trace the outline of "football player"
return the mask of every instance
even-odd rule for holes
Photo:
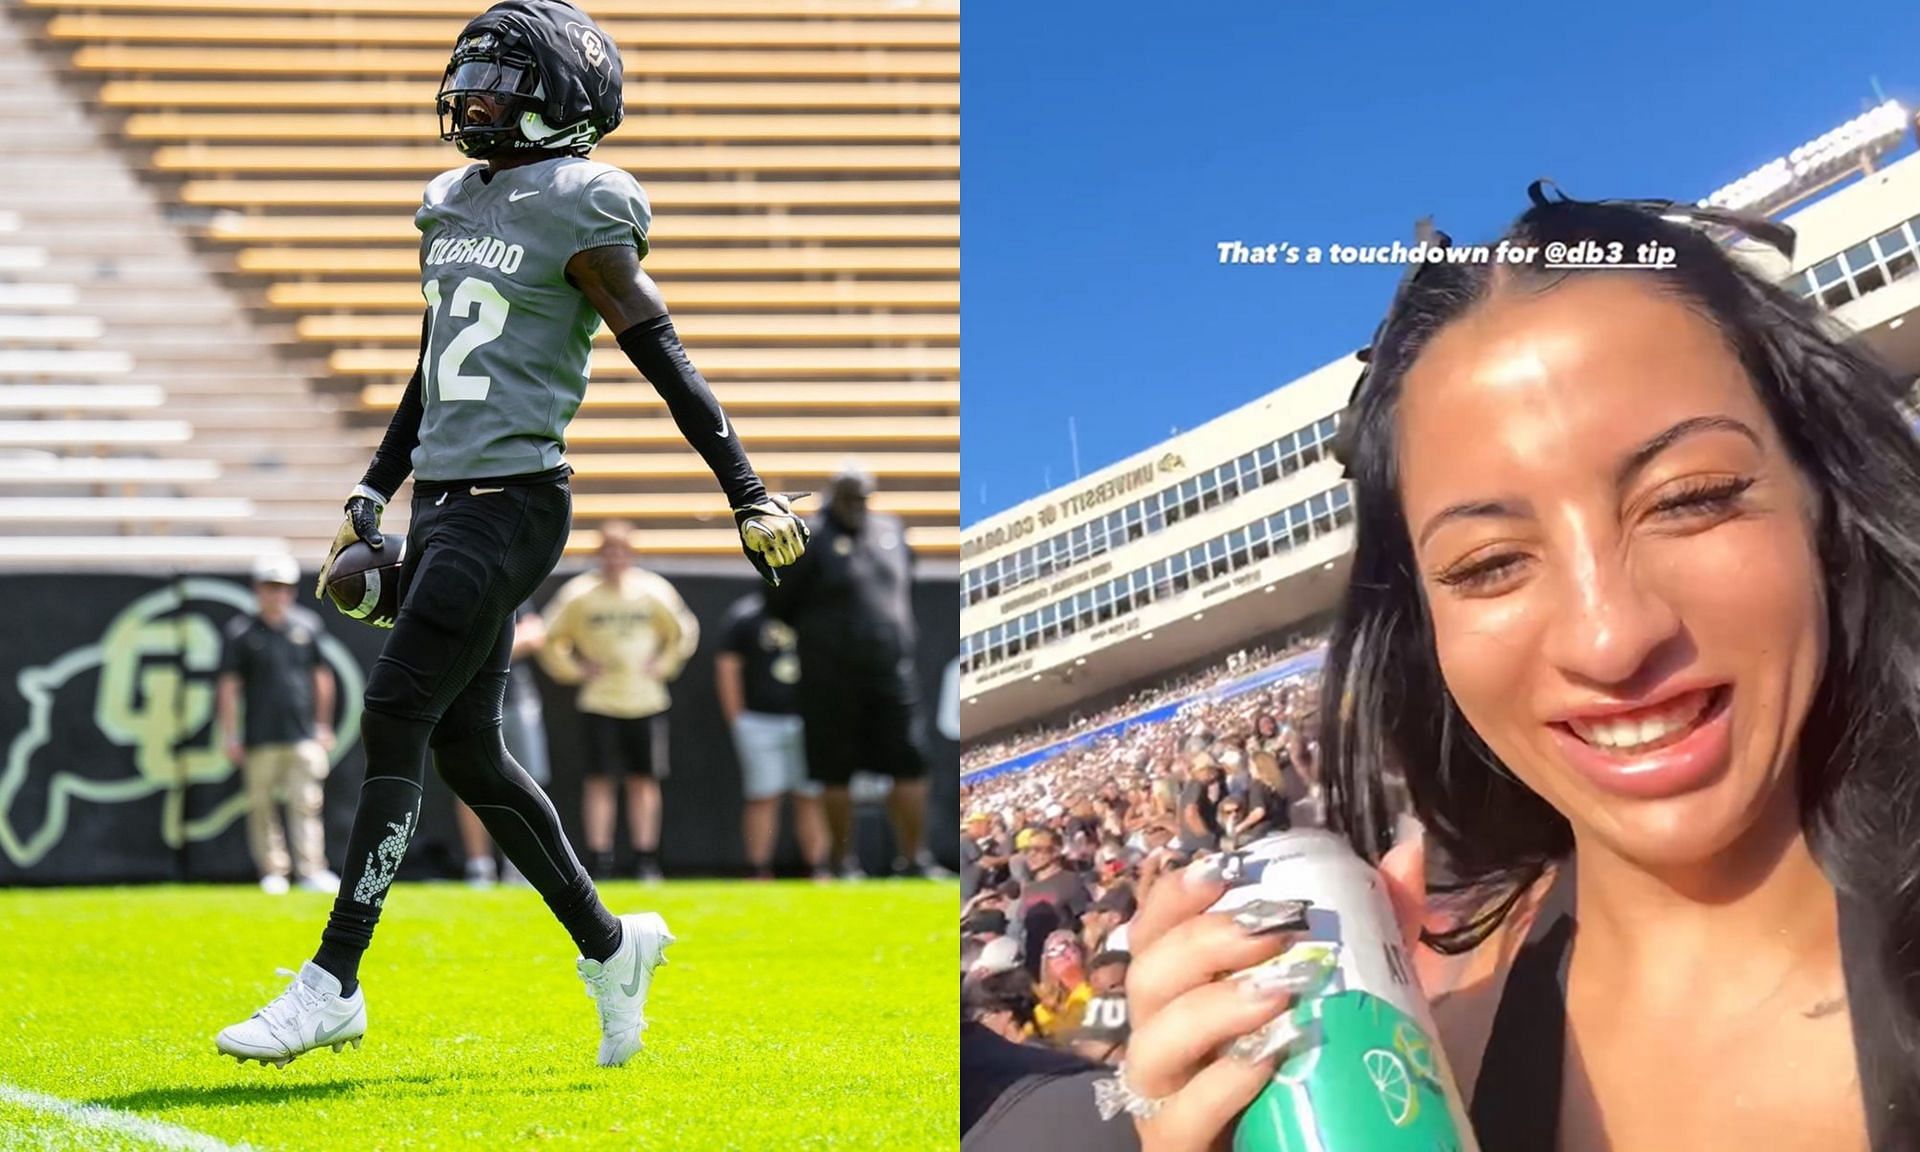
[[[253,1016],[218,1033],[219,1052],[281,1064],[313,1048],[361,1042],[368,1015],[356,972],[418,818],[426,755],[540,894],[579,948],[578,972],[599,1008],[601,1065],[622,1065],[640,1048],[649,978],[674,938],[658,913],[612,916],[570,846],[551,802],[506,751],[500,730],[515,612],[558,563],[570,531],[571,503],[563,436],[586,391],[592,335],[604,319],[620,346],[663,397],[679,429],[709,465],[730,504],[745,553],[769,584],[804,551],[808,532],[783,498],[766,492],[723,411],[683,350],[659,290],[642,268],[651,216],[647,197],[632,175],[586,156],[623,119],[621,55],[612,41],[584,12],[561,0],[503,0],[470,22],[458,37],[437,98],[442,134],[473,162],[432,179],[416,214],[425,309],[418,365],[365,475],[345,503],[346,518],[319,577],[323,590],[334,558],[356,540],[381,549],[381,511],[412,471],[413,511],[398,600],[385,647],[368,681],[362,724],[367,766],[337,898],[317,952],[282,994]]]

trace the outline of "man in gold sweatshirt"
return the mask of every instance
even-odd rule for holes
[[[613,521],[603,526],[599,568],[568,581],[545,609],[547,642],[538,655],[541,665],[557,683],[582,685],[577,698],[584,756],[583,817],[590,872],[604,878],[613,868],[616,775],[625,774],[630,834],[643,881],[660,879],[659,842],[662,813],[659,781],[668,775],[667,710],[671,702],[667,685],[678,676],[698,645],[698,622],[670,583],[660,576],[631,565],[630,526]]]

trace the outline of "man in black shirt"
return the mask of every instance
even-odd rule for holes
[[[335,681],[319,650],[320,622],[312,612],[293,606],[294,586],[301,577],[292,557],[267,557],[256,564],[253,579],[259,614],[237,616],[228,624],[217,687],[217,718],[227,756],[241,768],[249,803],[247,834],[262,890],[275,895],[288,892],[290,870],[297,865],[302,889],[336,893],[340,880],[327,866],[321,816],[324,780],[330,768]],[[276,794],[285,796],[294,852],[290,859],[275,803]]]
[[[809,522],[813,539],[806,552],[765,595],[769,613],[793,626],[804,673],[798,692],[809,775],[822,784],[834,860],[847,862],[854,824],[849,783],[856,770],[891,777],[890,813],[899,850],[911,869],[934,876],[941,872],[921,846],[926,800],[927,759],[923,741],[921,697],[915,662],[915,628],[912,601],[914,558],[899,520],[867,510],[875,482],[866,472],[851,468],[831,481],[825,509]]]
[[[1081,919],[1092,901],[1081,876],[1062,867],[1059,834],[1048,828],[1033,830],[1024,852],[1032,871],[1032,877],[1022,884],[1019,907],[1024,939],[1029,945],[1026,958],[1029,974],[1038,979],[1040,966],[1040,945],[1053,931],[1064,928],[1076,932],[1080,931]]]
[[[963,902],[969,900],[983,888],[995,885],[1008,877],[1008,858],[1006,846],[992,833],[992,820],[989,813],[980,811],[970,814],[960,843],[961,857],[961,897]]]
[[[763,598],[757,592],[734,603],[723,625],[721,648],[715,659],[716,686],[720,703],[731,727],[743,775],[743,838],[748,861],[757,879],[771,879],[781,796],[792,796],[796,834],[805,860],[816,879],[828,877],[826,831],[819,806],[820,785],[808,778],[798,692],[801,670],[793,628],[767,615]]]
[[[1205,752],[1194,755],[1189,782],[1182,789],[1179,801],[1182,847],[1189,852],[1213,851],[1218,848],[1218,841],[1221,831],[1217,815],[1217,807],[1224,791],[1222,774],[1217,764]]]

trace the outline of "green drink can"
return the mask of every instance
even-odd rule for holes
[[[1318,829],[1276,834],[1228,856],[1226,876],[1232,886],[1213,910],[1231,912],[1257,900],[1303,902],[1305,926],[1288,952],[1268,964],[1289,968],[1304,988],[1278,1026],[1287,1037],[1274,1078],[1237,1122],[1233,1152],[1479,1152],[1399,930],[1382,878],[1341,837]]]

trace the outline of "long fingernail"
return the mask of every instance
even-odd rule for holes
[[[1196,888],[1217,883],[1224,878],[1224,857],[1219,854],[1210,854],[1190,862],[1185,871],[1185,882]]]
[[[1256,999],[1270,998],[1282,994],[1294,994],[1311,989],[1326,973],[1317,966],[1293,963],[1275,963],[1263,965],[1237,973],[1232,979],[1239,983],[1244,994]]]
[[[1228,1049],[1229,1056],[1247,1063],[1260,1063],[1274,1056],[1302,1034],[1299,1028],[1295,1026],[1289,1016],[1283,1015],[1256,1030],[1237,1039]]]
[[[1259,935],[1277,931],[1295,931],[1307,928],[1306,911],[1309,903],[1299,900],[1255,900],[1237,909],[1233,916],[1234,923],[1250,935]]]

